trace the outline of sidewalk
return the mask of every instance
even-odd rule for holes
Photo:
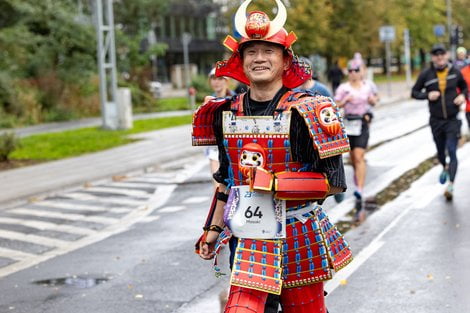
[[[35,134],[60,132],[63,131],[89,127],[100,127],[102,124],[102,119],[97,117],[98,118],[88,118],[77,120],[61,122],[46,123],[37,125],[20,128],[12,129],[0,129],[0,134],[7,132],[13,131],[18,137],[23,137]],[[193,113],[189,110],[182,110],[180,111],[175,111],[161,112],[151,113],[137,114],[133,115],[133,120],[140,120],[164,117],[177,116],[188,115]]]
[[[406,81],[401,81],[399,82],[390,82],[390,90],[387,82],[376,83],[379,91],[380,100],[377,106],[379,106],[411,98],[411,86],[407,86]]]
[[[77,186],[92,181],[136,171],[144,171],[148,168],[180,158],[185,158],[204,153],[200,147],[196,148],[191,146],[191,129],[189,125],[176,127],[137,135],[145,139],[138,142],[99,152],[71,158],[0,172],[0,208],[25,199],[49,192]]]

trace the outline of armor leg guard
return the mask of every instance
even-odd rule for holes
[[[231,286],[228,300],[225,308],[224,313],[263,313],[265,306],[268,293],[261,291],[235,286]]]
[[[281,295],[281,300],[283,311],[283,313],[326,313],[327,311],[325,305],[323,286],[322,282],[313,284],[300,287],[290,288],[283,288]]]

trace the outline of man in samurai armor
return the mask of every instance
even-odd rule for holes
[[[332,274],[347,265],[353,259],[349,246],[321,208],[321,204],[327,196],[346,190],[342,153],[349,152],[349,142],[337,107],[331,98],[292,90],[312,76],[311,70],[294,56],[291,46],[296,40],[296,35],[284,29],[287,13],[282,1],[276,0],[278,12],[272,22],[264,12],[256,11],[246,14],[247,7],[252,0],[245,0],[235,14],[235,27],[242,37],[239,42],[228,35],[223,44],[233,52],[230,58],[216,64],[216,75],[231,77],[248,86],[248,92],[228,98],[213,98],[208,100],[193,114],[193,145],[218,145],[220,168],[213,176],[219,184],[207,217],[203,234],[196,245],[196,252],[204,259],[213,259],[222,245],[229,241],[235,244],[231,258],[231,272],[229,297],[224,312],[232,313],[259,312],[277,312],[279,303],[284,313],[304,313],[326,312],[323,287],[323,282],[332,278]]]

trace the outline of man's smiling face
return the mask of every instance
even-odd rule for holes
[[[257,41],[253,42],[247,43],[242,52],[243,63],[243,67],[245,74],[252,84],[264,84],[282,80],[282,73],[288,68],[289,62],[288,58],[284,56],[283,48],[279,45],[261,41]]]

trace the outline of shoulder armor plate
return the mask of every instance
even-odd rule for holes
[[[216,111],[222,108],[224,104],[232,102],[230,98],[222,98],[218,99],[214,99],[210,100],[203,104],[195,111],[193,115],[192,126],[192,146],[199,146],[216,145],[216,139],[213,128],[214,121],[215,119]]]
[[[309,130],[310,135],[313,140],[314,147],[319,153],[320,158],[325,158],[341,154],[350,151],[349,140],[346,134],[342,118],[338,108],[332,99],[324,96],[317,95],[315,96],[308,96],[300,97],[293,101],[289,104],[290,110],[294,109],[298,111],[303,118]]]

